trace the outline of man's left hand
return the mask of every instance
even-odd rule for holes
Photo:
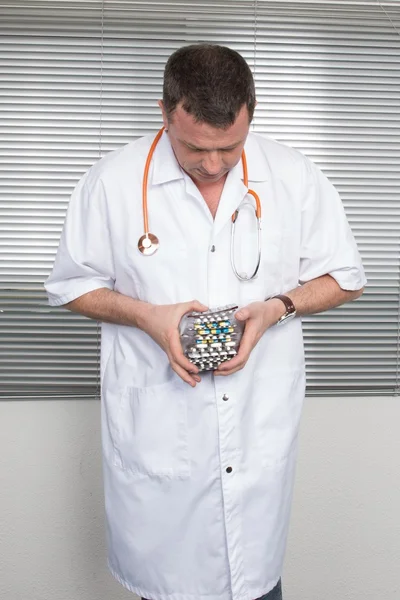
[[[265,302],[254,302],[242,308],[235,314],[235,318],[239,321],[245,321],[245,327],[237,355],[228,361],[223,362],[214,372],[214,375],[225,376],[240,370],[245,366],[253,349],[267,329],[276,324],[279,319],[285,312],[285,305],[278,299],[274,298]]]

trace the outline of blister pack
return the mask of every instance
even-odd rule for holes
[[[180,324],[180,330],[181,342],[184,354],[201,371],[215,370],[221,363],[234,357],[237,353],[245,325],[235,319],[234,314],[238,309],[234,304],[202,312],[192,312],[184,316]]]

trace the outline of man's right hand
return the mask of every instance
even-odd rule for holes
[[[194,311],[202,312],[207,310],[206,306],[195,300],[190,302],[167,305],[158,305],[150,304],[138,324],[140,328],[148,334],[167,354],[171,367],[181,379],[193,387],[200,382],[200,378],[198,374],[198,368],[189,361],[185,356],[182,349],[179,332],[179,324],[183,316],[188,313]]]
[[[183,354],[179,333],[179,324],[182,317],[187,313],[193,311],[203,312],[208,308],[197,301],[167,305],[154,305],[140,300],[134,299],[109,289],[101,288],[87,293],[64,305],[65,308],[84,315],[90,318],[105,322],[137,327],[147,333],[166,353],[172,368],[184,381],[194,387],[200,380],[197,367],[190,362]]]

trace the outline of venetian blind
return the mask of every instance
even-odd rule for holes
[[[301,150],[317,163],[339,190],[363,257],[369,281],[367,291],[359,301],[304,320],[309,394],[397,393],[399,389],[400,187],[400,2],[296,2],[259,0],[127,1],[16,0],[0,4],[1,57],[0,62],[0,176],[0,393],[2,397],[91,396],[98,394],[99,332],[95,323],[61,309],[48,308],[42,284],[51,268],[70,193],[80,176],[104,153],[159,128],[161,121],[156,101],[161,94],[163,68],[170,53],[184,44],[206,41],[228,45],[243,54],[254,72],[258,101],[253,128]]]

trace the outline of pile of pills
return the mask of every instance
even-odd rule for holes
[[[233,314],[238,309],[236,307],[203,313],[196,313],[193,315],[189,315],[191,321],[183,337],[190,338],[190,342],[187,346],[186,351],[186,355],[192,363],[198,367],[200,371],[216,369],[222,362],[230,359],[237,354],[237,349],[241,334]]]

